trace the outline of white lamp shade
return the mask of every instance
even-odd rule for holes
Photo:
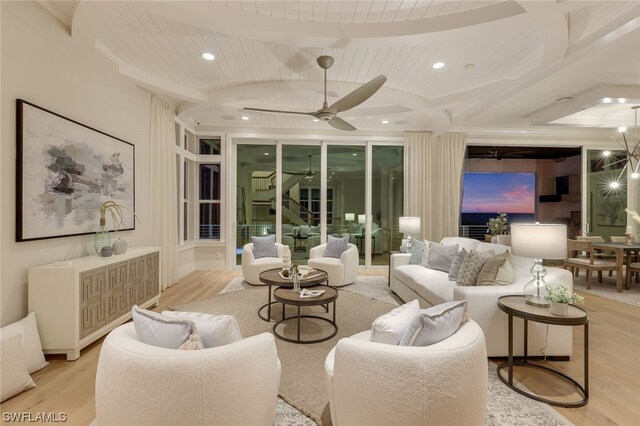
[[[353,213],[345,213],[345,220],[348,221],[353,221],[355,218],[355,214]]]
[[[420,217],[399,217],[399,231],[402,233],[419,233],[421,225]]]
[[[511,240],[512,254],[524,257],[540,259],[565,259],[567,255],[567,230],[566,225],[554,224],[511,224]]]
[[[366,221],[366,216],[365,214],[362,214],[358,215],[358,223],[360,224],[364,224]]]

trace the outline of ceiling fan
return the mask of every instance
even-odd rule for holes
[[[534,152],[530,150],[518,150],[508,151],[506,150],[502,151],[495,147],[492,149],[487,151],[483,151],[469,152],[468,158],[495,159],[495,160],[510,159],[525,158],[527,153],[528,155]]]
[[[365,101],[378,91],[386,81],[385,75],[380,75],[356,89],[329,106],[327,102],[327,69],[331,67],[334,62],[334,58],[330,56],[324,55],[317,58],[317,62],[320,67],[324,69],[324,102],[322,108],[314,112],[309,112],[277,110],[254,108],[245,107],[244,110],[304,115],[309,115],[326,122],[333,127],[340,130],[350,131],[357,130],[355,127],[337,116],[337,114],[351,109],[359,105]]]
[[[283,173],[290,175],[304,176],[309,177],[313,177],[315,172],[312,169],[311,163],[312,159],[312,155],[308,154],[309,160],[309,168],[307,172],[296,172],[290,171],[292,172],[287,171],[283,171]]]

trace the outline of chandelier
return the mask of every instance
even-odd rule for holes
[[[638,133],[638,110],[640,106],[638,105],[631,107],[634,111],[634,127],[631,135],[626,127],[619,127],[618,130],[619,137],[617,141],[624,151],[621,159],[608,164],[608,166],[612,166],[616,164],[624,162],[624,166],[619,174],[617,179],[609,183],[610,188],[616,189],[620,187],[620,181],[626,171],[629,170],[631,179],[640,179],[640,141]],[[611,156],[611,151],[605,151],[601,154],[605,157]],[[631,140],[628,140],[628,133]]]

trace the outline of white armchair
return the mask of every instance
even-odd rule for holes
[[[102,346],[97,367],[95,400],[96,410],[96,424],[100,426],[119,425],[198,425],[231,424],[273,425],[280,379],[280,365],[273,335],[265,333],[222,346],[203,350],[181,350],[156,347],[139,342],[132,322],[116,328],[108,335]]]
[[[357,278],[359,257],[357,247],[353,244],[348,244],[348,248],[342,254],[340,259],[331,257],[324,257],[327,244],[322,244],[310,249],[308,265],[314,268],[321,269],[328,273],[329,277],[329,285],[336,287],[345,286],[354,283]]]
[[[241,266],[244,280],[250,284],[255,285],[266,285],[259,280],[260,273],[270,269],[281,268],[285,265],[282,259],[285,254],[291,255],[290,248],[286,245],[276,243],[277,255],[279,257],[267,257],[256,259],[253,254],[253,243],[244,244],[242,255]]]
[[[332,422],[334,426],[353,425],[483,425],[487,401],[488,368],[484,337],[481,328],[471,320],[461,326],[454,335],[433,345],[425,347],[399,346],[369,342],[370,331],[359,333],[349,338],[341,339],[325,359],[325,367]]]

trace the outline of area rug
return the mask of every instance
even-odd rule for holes
[[[592,279],[592,284],[591,289],[587,289],[585,272],[582,270],[578,277],[574,277],[574,289],[577,290],[634,306],[640,307],[640,283],[631,282],[631,290],[624,290],[619,293],[616,289],[616,283],[615,274],[613,277],[609,277],[607,272],[603,272],[603,283],[597,283],[597,273],[593,274]]]
[[[340,339],[369,328],[374,319],[396,306],[398,302],[388,303],[376,299],[371,295],[380,295],[393,298],[384,279],[370,279],[379,277],[359,277],[360,284],[342,288],[337,301],[337,320],[339,327],[338,334],[328,341],[310,345],[299,345],[276,339],[278,354],[282,364],[281,382],[279,395],[284,401],[279,401],[276,425],[307,425],[315,423],[322,426],[331,424],[324,372],[324,361],[328,353]],[[268,323],[258,319],[257,308],[267,302],[267,288],[251,286],[239,280],[233,281],[224,289],[225,293],[213,298],[172,306],[174,310],[201,312],[213,314],[230,314],[235,316],[244,337],[271,331],[274,323]],[[489,399],[485,424],[494,426],[507,424],[524,426],[545,425],[566,425],[571,424],[558,413],[546,405],[529,399],[510,390],[500,382],[495,373],[495,364],[489,362]],[[305,338],[319,337],[328,331],[324,324],[311,320],[303,321],[302,326]],[[272,318],[280,318],[282,313],[279,303],[272,308]],[[280,331],[287,335],[293,335],[296,327],[281,326]],[[367,283],[372,287],[367,289],[360,288]],[[322,314],[322,308],[317,308],[315,314]]]

